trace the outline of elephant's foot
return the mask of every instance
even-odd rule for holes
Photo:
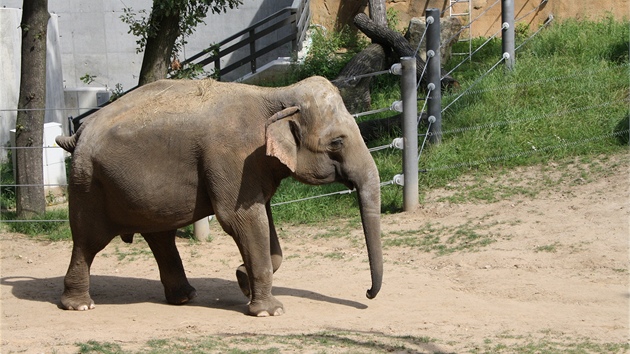
[[[188,284],[176,288],[170,289],[165,288],[165,293],[166,299],[169,304],[178,305],[184,304],[193,299],[198,295],[195,288]]]
[[[80,295],[71,295],[65,290],[61,299],[62,308],[68,310],[72,310],[83,311],[92,309],[96,308],[93,301],[87,292]]]
[[[245,266],[243,265],[242,265],[237,268],[236,273],[238,284],[242,292],[245,296],[245,297],[250,298],[251,294],[250,290],[249,281]]]
[[[255,316],[260,317],[279,316],[284,314],[283,304],[272,296],[271,296],[265,300],[259,300],[250,302],[249,307],[249,314]]]

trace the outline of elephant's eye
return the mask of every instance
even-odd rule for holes
[[[333,152],[338,151],[343,147],[343,138],[341,137],[339,137],[334,139],[329,143],[328,150]]]

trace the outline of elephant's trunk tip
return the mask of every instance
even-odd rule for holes
[[[372,289],[368,289],[366,293],[366,297],[369,299],[374,299],[378,293],[380,289],[381,288],[370,288]]]

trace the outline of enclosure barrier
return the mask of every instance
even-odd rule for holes
[[[515,47],[514,9],[514,4],[513,0],[502,0],[501,17],[502,15],[502,44],[503,56],[507,69],[511,71],[514,67],[515,59],[515,52],[514,45]]]
[[[559,116],[579,113],[588,110],[598,109],[620,102],[615,100],[567,110],[557,113],[543,113],[534,117],[514,119],[476,126],[458,128],[445,131],[441,130],[441,117],[450,107],[462,97],[494,90],[504,90],[527,85],[543,85],[547,82],[597,74],[592,72],[585,72],[574,75],[552,78],[525,83],[480,90],[474,90],[475,86],[501,63],[505,61],[506,67],[513,69],[515,58],[510,49],[515,43],[502,43],[503,52],[500,58],[490,69],[480,76],[462,92],[457,95],[446,107],[442,108],[440,61],[439,48],[440,44],[439,31],[440,12],[436,9],[427,9],[426,14],[427,27],[422,37],[427,39],[427,63],[419,81],[416,79],[415,58],[401,58],[401,62],[388,70],[347,78],[343,80],[357,80],[364,77],[392,74],[401,76],[401,101],[393,102],[390,106],[353,115],[359,117],[389,111],[402,112],[404,117],[403,136],[395,139],[389,144],[370,148],[373,153],[387,149],[403,149],[403,172],[382,183],[381,187],[397,184],[403,186],[403,209],[407,211],[418,206],[418,172],[428,173],[441,170],[467,168],[478,165],[491,163],[587,143],[625,134],[628,135],[628,130],[557,144],[480,160],[422,169],[419,166],[422,152],[427,143],[439,143],[443,136],[474,130],[490,129],[502,126],[519,124],[539,120],[544,120]],[[500,32],[504,32],[503,38],[510,41],[510,34],[506,34],[507,30],[514,29],[512,0],[501,0],[503,6],[512,7],[512,19],[502,15],[501,29],[448,73],[449,75],[484,46]],[[277,206],[319,198],[351,193],[355,190],[341,190],[341,191],[303,198],[298,200],[273,203]],[[425,100],[421,112],[427,112],[428,124],[426,133],[418,133],[420,118],[417,105],[418,100]],[[419,98],[417,93],[420,89],[419,85],[425,74],[428,79],[425,98]],[[67,220],[6,220],[0,214],[0,222],[67,222]],[[515,52],[535,36],[552,21],[552,16],[541,27],[514,50]],[[30,185],[9,185],[0,180],[0,189],[26,187]],[[418,137],[422,137],[422,144],[418,147]],[[3,149],[14,150],[18,148],[3,147]],[[59,148],[48,146],[43,149]],[[44,186],[65,186],[48,184]],[[47,110],[45,107],[36,110]],[[542,0],[541,5],[548,1]]]
[[[418,144],[418,125],[416,71],[416,57],[403,57],[401,60],[401,87],[403,122],[403,190],[403,211],[411,211],[417,208],[419,191],[418,182],[418,170],[417,166],[418,154],[417,150]]]

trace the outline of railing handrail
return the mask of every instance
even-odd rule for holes
[[[182,65],[199,64],[203,67],[212,63],[215,63],[215,72],[219,77],[228,73],[249,62],[251,63],[252,73],[256,72],[256,64],[255,62],[257,58],[286,43],[291,42],[295,43],[294,51],[298,51],[305,34],[305,30],[309,21],[310,16],[309,5],[310,0],[294,0],[291,6],[283,8],[269,16],[211,46],[181,62]],[[292,29],[291,34],[262,48],[256,49],[253,44],[257,40],[267,35],[288,26]],[[223,68],[220,67],[220,59],[247,45],[250,45],[250,53],[244,58]],[[261,32],[257,32],[257,29],[287,14],[289,15]],[[249,35],[248,36],[231,45],[227,48],[223,50],[220,48],[245,35]],[[197,59],[207,56],[201,60]]]

